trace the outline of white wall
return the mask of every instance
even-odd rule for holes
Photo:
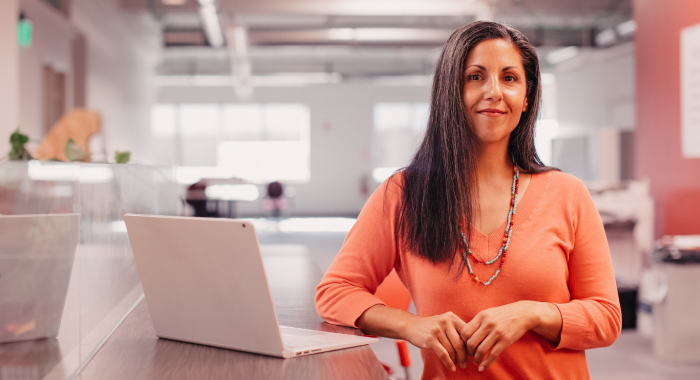
[[[299,102],[307,104],[310,109],[310,155],[311,179],[309,183],[293,185],[296,191],[293,212],[298,215],[357,215],[367,198],[360,190],[363,177],[368,182],[370,194],[376,187],[371,176],[372,169],[371,152],[373,125],[373,105],[378,102],[421,102],[429,100],[429,86],[390,86],[341,84],[303,87],[269,88],[257,88],[249,102]],[[160,87],[157,94],[157,102],[162,103],[232,103],[237,101],[233,88],[221,87]],[[256,214],[260,212],[259,204],[239,202],[240,214]]]
[[[21,0],[21,6],[34,25],[34,44],[21,52],[20,80],[21,90],[20,119],[24,130],[34,139],[41,139],[43,128],[43,65],[47,63],[67,74],[67,110],[71,108],[73,91],[72,60],[72,40],[77,33],[82,33],[87,39],[86,107],[99,111],[102,116],[102,133],[93,137],[91,144],[94,159],[106,159],[113,162],[114,150],[131,150],[134,162],[152,163],[152,145],[150,129],[150,110],[154,100],[153,77],[161,45],[159,27],[150,15],[141,15],[125,13],[120,9],[118,0],[72,0],[69,20],[41,0]],[[107,157],[100,154],[104,146],[107,151]]]
[[[43,136],[44,131],[43,98],[43,65],[50,65],[56,70],[66,74],[67,110],[72,102],[72,79],[71,42],[74,34],[73,27],[67,19],[43,0],[20,0],[20,7],[27,17],[33,24],[33,40],[31,46],[24,48],[20,48],[20,90],[19,119],[22,131],[34,140],[40,140]],[[30,147],[37,147],[33,143]]]
[[[132,150],[132,160],[143,163],[152,163],[152,145],[150,129],[150,112],[154,99],[153,77],[161,45],[159,27],[150,16],[125,13],[121,10],[117,0],[72,0],[72,22],[87,38],[88,63],[87,84],[87,107],[99,110],[103,117],[104,142],[107,150],[107,159],[113,162],[115,150]]]
[[[559,64],[552,72],[556,75],[558,95],[558,118],[561,125],[603,127],[611,126],[628,127],[634,127],[635,81],[635,45],[631,42],[610,48],[586,52],[577,57]]]
[[[18,46],[16,33],[18,18],[18,0],[1,0],[0,5],[0,112],[0,152],[0,157],[5,157],[10,150],[9,137],[13,130],[17,127],[18,117],[19,92],[18,88],[19,84],[18,75]]]
[[[631,42],[606,49],[584,51],[578,56],[544,71],[556,74],[556,118],[560,124],[560,137],[588,137],[588,145],[587,180],[599,179],[601,165],[608,165],[600,159],[620,152],[610,152],[611,144],[601,146],[598,142],[607,135],[598,136],[601,129],[633,130],[635,126],[635,44]],[[602,176],[608,178],[610,173],[605,172]],[[608,149],[604,152],[598,150],[602,148]]]

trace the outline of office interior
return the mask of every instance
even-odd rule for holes
[[[536,128],[535,146],[542,161],[584,180],[605,225],[623,312],[623,331],[613,346],[586,351],[592,379],[700,379],[700,115],[700,2],[693,0],[422,0],[407,1],[287,0],[5,0],[0,1],[0,215],[80,214],[79,240],[56,338],[0,344],[0,379],[321,378],[421,378],[421,350],[409,345],[407,355],[390,339],[365,347],[289,360],[158,339],[152,330],[124,221],[125,213],[244,219],[254,224],[279,318],[306,328],[355,333],[323,323],[313,307],[314,288],[334,258],[367,199],[388,176],[408,164],[425,130],[433,73],[443,42],[460,26],[480,19],[511,24],[523,32],[536,47],[541,66],[542,104]],[[21,304],[23,289],[0,289],[0,305]],[[29,321],[16,321],[7,332],[22,334]],[[14,238],[0,231],[0,248]]]

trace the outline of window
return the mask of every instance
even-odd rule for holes
[[[179,131],[182,137],[193,136],[200,137],[209,136],[216,137],[220,127],[220,106],[217,104],[182,104],[179,108],[179,116],[180,126]]]
[[[310,121],[308,105],[296,103],[239,103],[231,104],[159,104],[153,107],[151,127],[153,135],[162,142],[174,146],[176,163],[183,166],[178,169],[184,173],[178,176],[183,183],[193,183],[202,178],[221,177],[235,177],[250,181],[263,183],[277,180],[296,181],[305,181],[310,178],[309,161],[309,127]]]
[[[429,105],[426,101],[421,103],[377,103],[374,107],[373,160],[373,177],[377,182],[381,182],[387,178],[396,170],[409,164],[412,157],[423,138],[427,125]]]
[[[258,182],[268,182],[276,180],[306,180],[310,179],[309,160],[309,111],[307,105],[293,104],[229,104],[224,106],[224,129],[227,140],[219,144],[218,163],[229,170],[237,177]]]

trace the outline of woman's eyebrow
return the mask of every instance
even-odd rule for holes
[[[512,69],[518,69],[518,66],[507,66],[502,69],[502,71],[506,71]],[[472,67],[476,67],[482,70],[486,71],[486,69],[484,66],[480,65],[470,65],[466,68]]]

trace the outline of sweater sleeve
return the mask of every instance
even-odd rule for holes
[[[356,321],[366,310],[375,305],[384,303],[374,295],[377,288],[392,270],[397,262],[398,254],[394,236],[395,215],[400,195],[400,189],[397,183],[400,173],[389,178],[377,189],[364,206],[355,224],[348,234],[341,249],[316,289],[316,308],[320,316],[330,323],[356,327]]]
[[[585,186],[581,183],[574,204],[572,217],[574,226],[574,244],[569,256],[568,266],[569,270],[569,289],[572,298],[570,302],[556,304],[561,314],[563,323],[560,342],[555,348],[550,344],[550,348],[580,350],[609,346],[617,339],[621,330],[621,312],[608,244],[603,225],[596,207]]]

